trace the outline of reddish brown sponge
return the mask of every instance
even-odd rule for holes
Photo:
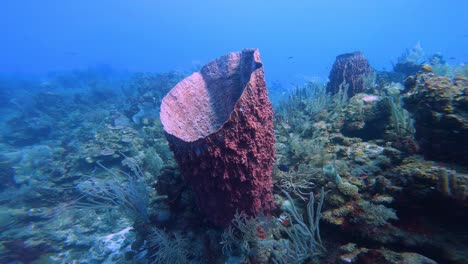
[[[252,216],[262,212],[268,214],[273,207],[272,184],[271,175],[275,152],[274,145],[273,112],[264,80],[263,66],[258,49],[244,49],[243,51],[230,53],[207,64],[200,71],[193,74],[176,85],[164,98],[161,105],[161,121],[171,148],[186,180],[194,190],[198,204],[209,220],[218,225],[225,226],[230,223],[236,211]]]
[[[333,94],[331,95],[337,94],[340,88],[340,85],[345,83],[349,84],[348,91],[347,93],[349,98],[357,94],[365,91],[365,87],[363,78],[368,77],[373,74],[373,70],[370,65],[368,61],[361,52],[354,52],[337,56],[329,75],[329,81],[327,85],[327,92]]]

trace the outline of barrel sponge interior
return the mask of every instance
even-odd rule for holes
[[[200,71],[193,74],[177,84],[164,98],[161,105],[161,121],[166,132],[187,142],[192,142],[205,137],[219,130],[229,118],[236,104],[250,79],[251,74],[260,66],[250,58],[246,58],[249,54],[245,52],[235,52],[224,56],[205,65]],[[250,55],[253,56],[253,51]]]

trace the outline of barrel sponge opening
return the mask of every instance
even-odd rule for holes
[[[250,79],[251,75],[254,71],[262,66],[257,49],[246,49],[241,52],[234,52],[219,58],[205,65],[200,71],[193,74],[177,84],[162,100],[160,118],[166,132],[178,138],[187,142],[192,142],[205,137],[219,130],[228,119],[233,111],[236,104]]]

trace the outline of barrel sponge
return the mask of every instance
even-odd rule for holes
[[[261,212],[268,214],[274,205],[273,201],[271,173],[275,155],[272,105],[269,100],[264,78],[263,66],[258,49],[244,49],[243,51],[230,53],[206,64],[202,69],[178,83],[162,100],[160,116],[167,139],[186,181],[193,189],[199,206],[209,220],[220,226],[228,225],[236,212],[243,212],[248,215],[253,216]]]

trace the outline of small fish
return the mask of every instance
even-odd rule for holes
[[[450,57],[449,60],[455,60],[457,58],[453,57]]]
[[[290,222],[288,216],[284,214],[281,214],[277,219],[281,225],[285,226],[286,227],[290,225]]]
[[[287,58],[289,59],[293,59],[295,57],[291,56],[289,57]]]

